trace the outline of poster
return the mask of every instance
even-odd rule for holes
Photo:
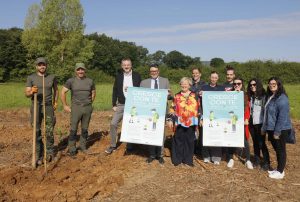
[[[203,111],[203,145],[206,146],[234,147],[244,147],[244,93],[242,92],[232,91],[228,92],[222,91],[207,91],[203,93],[202,97]]]
[[[125,142],[143,144],[149,145],[162,146],[163,142],[165,125],[165,119],[167,99],[168,91],[165,89],[153,89],[137,87],[128,87],[128,93],[126,99],[123,118],[121,136],[120,141]]]

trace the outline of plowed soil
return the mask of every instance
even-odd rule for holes
[[[58,161],[49,163],[46,172],[43,166],[36,169],[31,168],[32,144],[32,129],[29,123],[29,109],[20,109],[18,110],[0,111],[0,201],[300,201],[300,149],[299,144],[293,145],[287,145],[287,156],[286,177],[282,180],[273,180],[269,178],[267,173],[257,168],[253,170],[249,170],[237,159],[233,169],[228,169],[224,160],[217,166],[210,164],[205,164],[195,157],[194,168],[182,165],[175,167],[171,164],[168,147],[166,150],[165,164],[161,165],[156,161],[148,165],[145,161],[148,152],[143,145],[135,146],[135,152],[130,155],[124,155],[125,143],[120,144],[117,151],[110,155],[106,155],[104,151],[109,145],[110,138],[108,131],[112,112],[101,112],[97,111],[93,113],[89,131],[89,154],[78,153],[75,159],[67,155],[67,138],[69,127],[69,115],[62,112],[56,112],[57,122],[55,129],[55,143],[57,147]],[[272,166],[276,168],[276,160],[274,150],[268,142],[268,146],[271,156]],[[299,141],[300,121],[293,121]],[[170,146],[168,137],[165,146]]]

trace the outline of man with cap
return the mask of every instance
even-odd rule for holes
[[[46,73],[47,67],[47,63],[45,58],[40,57],[35,61],[36,67],[36,72],[28,76],[26,84],[25,93],[26,97],[30,97],[32,101],[31,110],[30,108],[31,116],[31,122],[33,125],[33,95],[37,92],[37,98],[36,133],[36,153],[37,165],[41,165],[43,157],[44,145],[41,134],[41,126],[44,115],[43,112],[43,104],[45,104],[46,130],[46,146],[47,154],[46,158],[49,163],[54,157],[54,140],[53,131],[55,123],[55,119],[54,112],[56,110],[58,97],[58,92],[57,81],[54,75],[48,74]],[[45,95],[43,95],[43,87],[44,89]],[[43,84],[43,76],[44,78],[44,87]],[[43,97],[46,99],[43,102]]]
[[[75,68],[75,72],[76,76],[67,80],[62,89],[61,94],[61,100],[63,104],[64,110],[69,113],[71,113],[70,122],[71,127],[70,130],[70,134],[68,140],[68,152],[70,156],[75,156],[77,152],[76,146],[76,142],[77,130],[79,122],[81,122],[80,150],[85,153],[87,152],[87,146],[88,128],[93,108],[91,107],[96,95],[95,85],[92,79],[86,77],[86,68],[84,63],[76,63]],[[71,92],[71,108],[68,104],[66,100],[66,93],[70,90]]]
[[[159,68],[157,64],[151,64],[149,69],[150,75],[151,78],[146,79],[142,81],[141,82],[140,87],[155,89],[168,89],[169,93],[169,98],[170,96],[170,89],[169,80],[166,78],[159,76]],[[149,156],[146,161],[147,163],[151,163],[154,159],[157,159],[161,165],[162,164],[164,163],[163,155],[164,153],[164,146],[149,146],[151,145],[148,146],[149,150]]]

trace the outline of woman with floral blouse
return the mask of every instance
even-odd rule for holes
[[[172,163],[176,166],[182,163],[193,167],[193,155],[194,149],[195,131],[199,123],[198,116],[199,118],[199,113],[200,103],[196,94],[190,90],[192,84],[192,80],[187,77],[183,77],[180,82],[181,91],[175,95],[170,111],[169,118],[167,119],[169,128],[173,128],[175,123],[175,133],[172,142],[172,153],[171,160],[172,158]]]

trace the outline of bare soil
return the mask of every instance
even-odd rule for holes
[[[300,201],[300,149],[298,145],[287,145],[287,156],[286,177],[282,180],[273,180],[269,178],[267,173],[257,168],[253,170],[248,170],[243,163],[237,160],[233,169],[228,169],[224,160],[218,167],[211,164],[205,164],[195,157],[194,167],[180,166],[175,167],[171,164],[168,147],[166,150],[165,164],[161,165],[156,161],[149,165],[145,161],[148,152],[143,145],[136,146],[134,154],[124,156],[125,144],[120,144],[117,151],[111,155],[107,155],[103,152],[109,145],[110,138],[108,133],[112,112],[94,112],[89,130],[89,154],[78,153],[75,159],[68,156],[66,147],[69,124],[69,115],[62,112],[56,112],[57,122],[55,129],[55,139],[59,160],[48,164],[46,174],[43,166],[36,169],[31,168],[32,136],[32,129],[29,123],[29,109],[19,109],[17,110],[6,110],[0,111],[0,201],[130,201],[252,201]],[[275,153],[270,144],[268,145],[271,156],[272,166],[276,167]],[[293,121],[299,141],[300,126],[300,120]],[[170,139],[167,138],[166,147],[170,146]]]

